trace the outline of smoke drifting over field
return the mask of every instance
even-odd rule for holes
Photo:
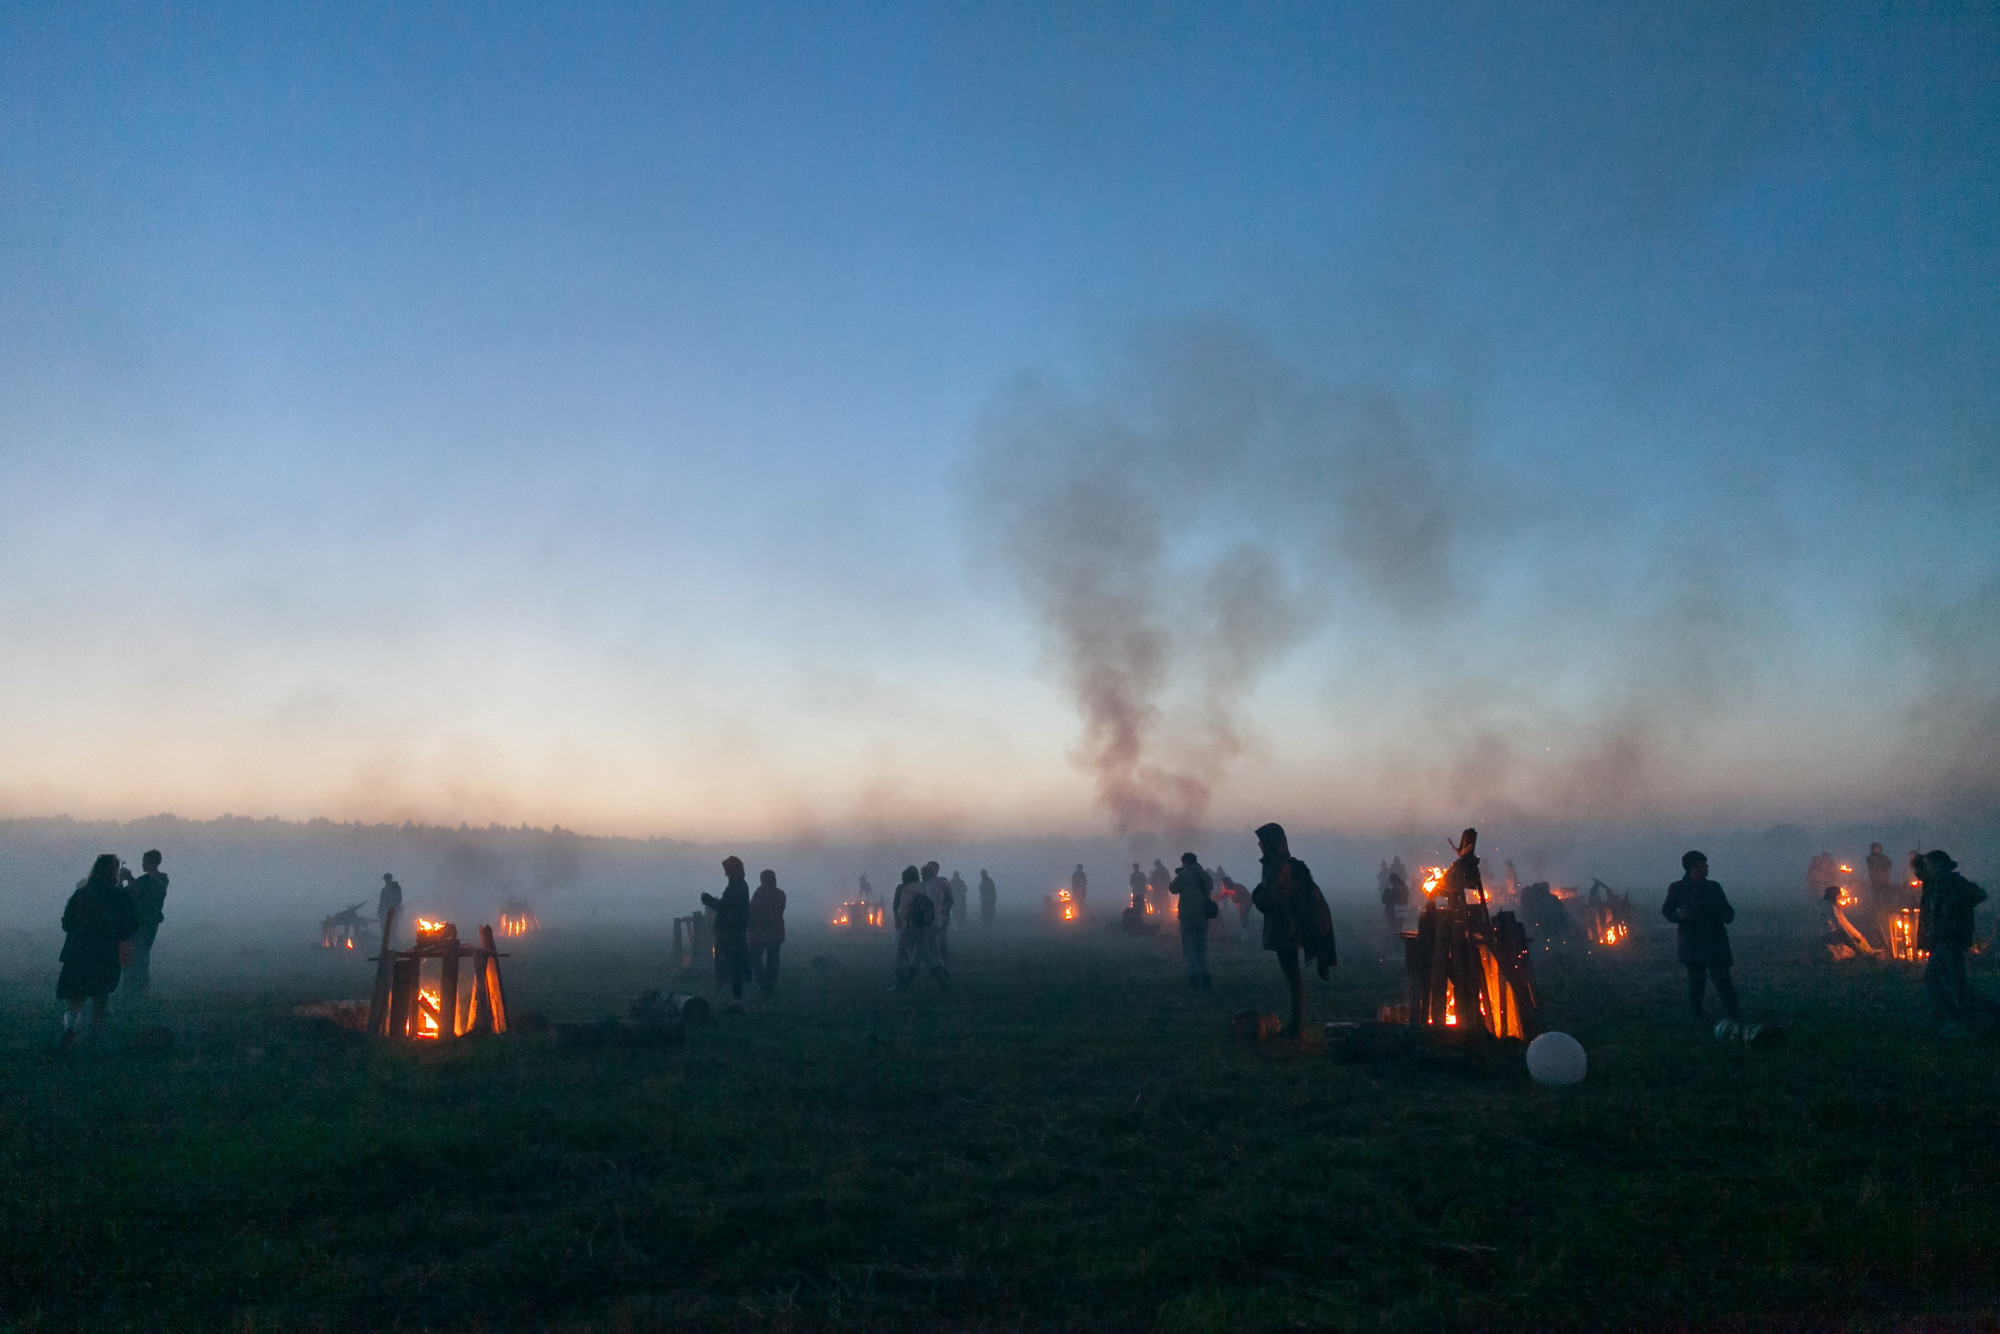
[[[1401,616],[1449,602],[1454,511],[1435,507],[1461,446],[1442,407],[1383,390],[1317,383],[1248,332],[1207,321],[1155,331],[1109,393],[1083,394],[1046,378],[1025,378],[1008,390],[984,424],[967,479],[971,506],[1040,627],[1084,726],[1075,758],[1095,779],[1098,797],[1118,832],[1142,847],[1148,834],[1184,839],[1207,816],[1216,783],[1246,746],[1240,706],[1262,676],[1326,614],[1329,569],[1349,574],[1362,593]]]

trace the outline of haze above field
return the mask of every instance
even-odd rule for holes
[[[1292,823],[1309,830],[1692,828],[1917,820],[1990,826],[2000,751],[2000,403],[2000,21],[1990,7],[1938,6],[1915,18],[1803,7],[1266,7],[597,9],[390,7],[197,11],[64,6],[0,8],[0,814],[558,823],[593,834],[883,845]]]

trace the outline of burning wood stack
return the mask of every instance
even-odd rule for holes
[[[1600,947],[1617,947],[1628,937],[1631,929],[1632,905],[1629,893],[1622,895],[1600,880],[1593,878],[1587,902],[1591,943]]]
[[[322,949],[354,949],[356,940],[367,927],[373,924],[374,919],[361,915],[366,901],[350,905],[346,908],[322,920]]]
[[[1081,910],[1071,890],[1066,887],[1056,889],[1051,895],[1045,897],[1045,906],[1052,920],[1060,922],[1072,922],[1078,919]]]
[[[885,925],[886,916],[884,905],[866,900],[853,900],[841,903],[831,920],[831,925],[838,927],[857,927],[880,928]]]
[[[508,899],[501,907],[499,934],[505,937],[518,938],[540,928],[539,920],[530,905],[519,899]]]
[[[374,992],[370,1002],[368,1030],[372,1035],[414,1040],[455,1038],[476,1032],[507,1032],[507,1009],[498,960],[504,956],[497,949],[491,926],[481,926],[479,946],[470,948],[460,941],[455,924],[416,919],[416,945],[405,951],[388,947],[394,913],[385,922]],[[428,963],[438,963],[435,982],[425,977]],[[469,984],[462,988],[464,962],[471,961]]]
[[[1424,898],[1415,930],[1401,933],[1405,944],[1409,1023],[1413,1026],[1467,1030],[1476,1023],[1494,1037],[1531,1039],[1540,1033],[1539,1008],[1527,934],[1513,912],[1491,913],[1473,850],[1474,831],[1468,830],[1458,849],[1461,855],[1450,868],[1430,868],[1423,885]]]

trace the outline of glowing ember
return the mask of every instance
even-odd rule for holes
[[[1597,943],[1607,946],[1615,946],[1627,937],[1630,928],[1623,922],[1612,922],[1602,927],[1598,932]]]
[[[435,921],[419,917],[415,919],[414,928],[418,938],[431,937],[441,934],[445,929],[447,924],[441,921]]]
[[[1436,893],[1442,886],[1447,868],[1439,866],[1428,866],[1422,868],[1423,879],[1421,886],[1422,893],[1427,897]]]

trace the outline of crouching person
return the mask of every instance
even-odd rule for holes
[[[95,1032],[108,1018],[109,995],[118,987],[123,963],[130,957],[130,941],[140,927],[139,915],[121,880],[130,878],[114,854],[97,857],[87,878],[75,888],[61,917],[66,940],[60,955],[62,966],[57,985],[57,997],[65,1002],[60,1042],[67,1049],[83,1029],[85,1002],[90,1006],[90,1031]]]

